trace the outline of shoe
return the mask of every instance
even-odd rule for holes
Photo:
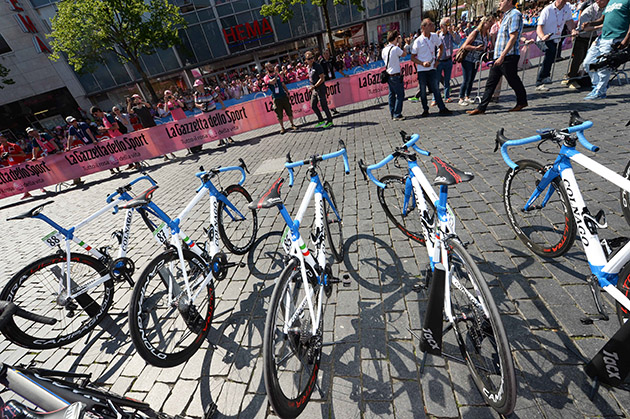
[[[452,103],[453,101],[453,99],[451,98],[447,98],[443,101],[446,103]]]
[[[326,121],[324,120],[320,121],[316,124],[316,127],[320,127],[326,124]]]
[[[335,115],[337,115],[340,113],[335,109],[331,109],[331,113]]]
[[[333,126],[333,122],[331,120],[330,122],[326,122],[323,126],[323,128],[329,128]]]
[[[508,111],[511,112],[516,112],[520,111],[529,105],[527,104],[518,104],[513,108]]]
[[[21,197],[22,201],[24,199],[30,198],[33,196],[28,192],[27,192]]]
[[[565,86],[570,84],[570,80],[568,79],[564,79],[561,81],[561,85],[565,85]]]
[[[73,185],[76,186],[80,186],[84,184],[85,182],[83,180],[79,179],[79,180],[73,182]]]
[[[430,111],[426,110],[419,116],[424,117],[425,117],[429,116],[429,112]]]
[[[581,86],[576,82],[572,82],[568,84],[568,88],[571,90],[579,90]]]
[[[411,97],[407,99],[408,101],[413,102],[419,102],[420,100],[420,99],[414,96],[415,97]]]
[[[127,168],[124,170],[130,170],[134,169],[134,165],[133,164],[129,164]],[[191,152],[187,153],[190,154],[190,153]]]
[[[280,135],[284,135],[286,132],[286,131],[283,127],[280,132]]]
[[[595,93],[594,95],[592,91],[590,94],[586,96],[583,100],[598,100],[607,98],[605,93],[601,94],[600,94]]]
[[[544,84],[552,84],[552,81],[550,77],[546,77],[548,78],[543,79],[541,83]]]
[[[163,161],[168,161],[170,160],[167,155],[164,155],[163,157]]]
[[[433,101],[432,101],[430,105],[431,107],[435,107],[437,104],[435,100]]]
[[[468,111],[465,112],[470,115],[474,115],[485,114],[485,111],[478,108],[476,108],[476,109]]]
[[[441,115],[452,115],[452,111],[446,108],[442,108],[444,109],[439,110],[438,114]]]
[[[220,139],[219,142],[219,146],[222,146],[227,145],[226,141],[224,139]]]
[[[113,169],[110,169],[110,173],[111,175],[115,175],[115,173]]]
[[[234,144],[235,142],[233,138],[232,137],[228,137],[227,139],[230,144]]]
[[[401,121],[405,120],[405,117],[401,115],[401,116],[396,117],[392,118],[395,121]]]
[[[137,170],[141,170],[141,164],[138,162],[134,164],[134,168]]]
[[[458,103],[461,106],[468,106],[469,104],[469,102],[468,101],[464,99],[460,99]]]
[[[296,130],[298,129],[297,126],[293,125],[291,125],[291,129],[295,131]]]
[[[537,86],[535,90],[538,91],[549,91],[549,87],[548,89],[544,84],[540,84],[542,85]]]

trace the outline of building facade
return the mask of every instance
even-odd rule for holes
[[[177,6],[189,27],[180,31],[181,45],[140,58],[156,92],[175,87],[188,88],[199,74],[206,76],[241,67],[260,68],[265,61],[291,57],[308,49],[325,47],[327,40],[322,9],[307,3],[294,6],[294,18],[285,24],[279,17],[263,17],[259,11],[266,0],[168,0]],[[89,74],[77,74],[62,60],[54,63],[48,59],[48,49],[45,34],[50,32],[50,19],[55,15],[57,0],[8,0],[0,14],[0,63],[11,70],[10,76],[16,83],[0,90],[0,110],[5,116],[0,122],[0,130],[13,129],[27,122],[49,126],[66,114],[76,114],[92,104],[98,104],[105,108],[124,101],[124,97],[142,90],[139,73],[131,66],[119,63],[113,55],[104,56],[105,63]],[[423,0],[364,0],[365,10],[361,11],[349,4],[335,6],[329,1],[329,16],[333,32],[337,34],[350,34],[354,43],[378,43],[389,29],[396,28],[405,33],[419,29]],[[30,19],[33,31],[24,31],[20,18],[13,15],[21,13]],[[9,127],[6,123],[6,117],[20,111],[24,116]],[[53,107],[46,98],[64,99],[64,103]],[[47,104],[42,108],[30,106],[34,98]],[[36,35],[40,42],[32,40]]]

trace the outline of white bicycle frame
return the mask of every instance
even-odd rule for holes
[[[618,275],[621,270],[630,259],[630,241],[608,262],[597,232],[593,233],[588,228],[584,215],[587,208],[575,177],[573,169],[569,163],[563,158],[560,162],[555,164],[561,165],[560,175],[568,194],[571,207],[576,222],[579,235],[592,272],[598,279],[601,287],[625,308],[630,310],[630,300],[614,286],[619,279]],[[630,181],[585,155],[575,151],[562,155],[609,181],[625,191],[630,192]]]
[[[420,211],[421,218],[428,208],[423,193],[423,190],[437,209],[437,215],[431,232],[423,222],[422,228],[425,239],[425,244],[432,268],[444,270],[446,274],[444,298],[444,311],[450,323],[455,323],[452,311],[450,292],[451,283],[467,295],[471,301],[476,301],[482,308],[486,316],[489,316],[489,312],[481,300],[475,296],[471,295],[469,291],[461,285],[456,276],[452,274],[453,267],[449,266],[448,253],[445,244],[446,236],[456,236],[455,228],[456,224],[456,218],[450,206],[446,204],[446,211],[439,211],[439,197],[426,177],[416,163],[410,164],[411,180],[416,202]]]
[[[316,265],[323,274],[326,264],[326,249],[325,238],[323,196],[320,190],[321,185],[318,176],[316,180],[312,178],[293,222],[296,231],[299,227],[312,199],[315,199],[315,230],[320,232],[313,243],[317,254],[317,260],[313,257],[301,235],[294,235],[288,225],[286,228],[282,240],[282,245],[286,253],[297,258],[300,263],[300,270],[304,288],[309,291],[308,274],[306,266],[308,264],[311,275],[316,274]],[[298,312],[299,314],[307,304],[312,323],[312,333],[316,334],[318,325],[321,319],[323,303],[323,292],[318,294],[317,310],[315,310],[312,299],[312,293],[307,293],[293,314],[291,319],[287,317],[292,313],[289,306],[285,312],[284,333],[288,334],[290,326]],[[282,206],[280,212],[286,212],[286,216],[290,217],[286,209]],[[323,287],[324,283],[320,281],[319,287]]]

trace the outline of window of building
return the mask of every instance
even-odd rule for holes
[[[49,5],[57,2],[59,0],[30,0],[31,4],[32,4],[33,8],[37,8]]]
[[[12,50],[0,33],[0,54],[11,52]]]

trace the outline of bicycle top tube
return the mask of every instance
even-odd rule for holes
[[[345,173],[348,174],[350,173],[347,153],[344,142],[341,140],[339,140],[339,144],[340,148],[338,151],[332,153],[321,155],[316,155],[304,160],[293,162],[291,160],[290,154],[287,154],[287,162],[285,163],[285,167],[289,172],[290,179],[289,186],[293,186],[294,182],[294,175],[293,168],[301,166],[310,164],[315,165],[319,162],[333,158],[341,156],[343,157],[344,167]]]
[[[366,167],[361,159],[359,165],[365,177],[365,175],[374,183],[381,188],[386,188],[385,184],[377,180],[371,171],[381,168],[393,160],[394,158],[409,154],[408,150],[411,148],[416,152],[425,156],[430,156],[430,152],[422,149],[415,144],[419,139],[419,134],[414,134],[409,136],[403,131],[400,132],[404,144],[401,148],[396,148],[394,152],[386,157],[382,161]]]
[[[111,203],[116,196],[121,196],[128,191],[130,191],[132,186],[138,182],[142,180],[146,180],[150,182],[152,186],[156,186],[157,184],[150,176],[146,174],[133,180],[128,184],[118,188],[115,192],[107,196],[106,202]]]
[[[199,168],[202,170],[194,175],[199,178],[204,184],[210,180],[214,176],[220,173],[237,170],[241,172],[241,178],[238,184],[241,185],[243,184],[246,178],[246,170],[249,174],[249,172],[245,163],[243,159],[239,157],[240,166],[217,167],[206,171],[203,166]]]
[[[583,131],[592,127],[594,122],[588,121],[582,121],[579,116],[575,110],[572,114],[571,121],[579,122],[579,124],[571,126],[563,130],[544,130],[537,135],[525,138],[512,140],[504,136],[504,128],[501,129],[497,132],[495,152],[500,144],[502,158],[511,169],[517,169],[518,165],[511,160],[508,153],[508,148],[512,146],[519,146],[544,140],[565,139],[571,134],[575,133],[580,143],[588,150],[594,152],[598,151],[599,147],[592,145],[585,137]]]

